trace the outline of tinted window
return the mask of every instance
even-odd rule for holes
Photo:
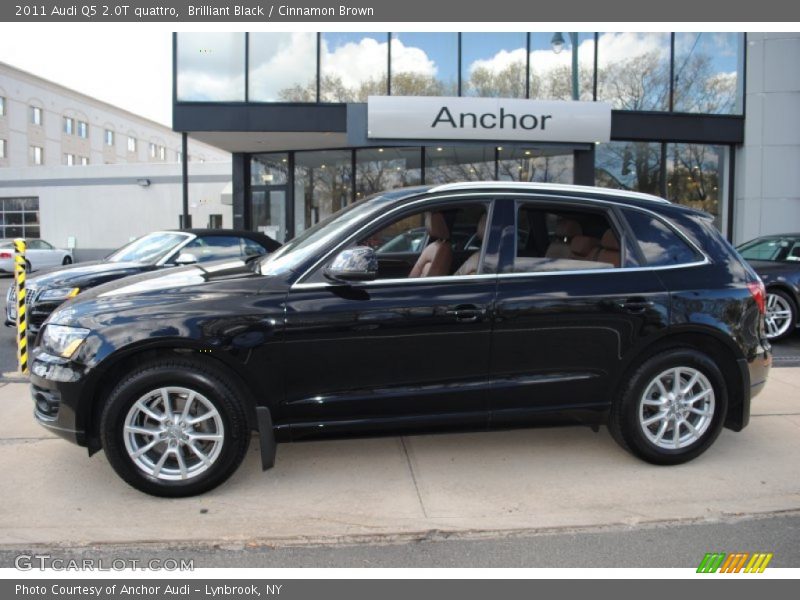
[[[195,256],[199,262],[209,261],[227,258],[237,258],[242,257],[241,238],[230,236],[211,236],[209,237],[199,237],[184,247],[181,252],[186,252]]]
[[[655,217],[646,213],[634,210],[626,210],[625,214],[640,248],[648,264],[652,266],[660,266],[682,264],[694,262],[702,258],[672,230],[661,221]]]
[[[576,209],[554,209],[533,203],[521,203],[518,210],[516,243],[517,247],[513,271],[521,272],[583,271],[581,270],[619,268],[623,263],[620,237],[613,228],[606,215],[602,212]]]
[[[800,261],[800,252],[792,252],[800,249],[800,242],[797,242],[790,238],[765,238],[752,241],[741,246],[739,249],[740,254],[747,260],[782,261],[789,260]]]
[[[258,256],[266,254],[267,250],[259,244],[253,240],[246,238],[242,238],[243,243],[244,247],[244,255],[247,257]]]

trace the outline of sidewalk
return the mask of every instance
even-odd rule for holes
[[[714,520],[728,516],[800,509],[800,368],[773,369],[766,391],[754,400],[752,424],[738,435],[726,430],[707,453],[690,464],[669,468],[647,465],[619,449],[604,428],[598,435],[583,427],[287,444],[279,446],[276,468],[261,473],[255,438],[244,464],[229,482],[202,497],[177,500],[155,499],[131,489],[113,473],[102,452],[89,459],[85,450],[51,436],[34,423],[26,384],[0,383],[0,462],[3,466],[3,501],[0,505],[0,546],[21,547],[32,544],[80,545],[101,543],[196,542],[280,544],[402,540],[442,536],[500,536],[511,533],[686,520]]]

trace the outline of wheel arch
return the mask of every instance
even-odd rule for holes
[[[742,352],[731,339],[710,328],[694,327],[677,328],[630,353],[612,384],[611,388],[615,400],[637,367],[652,357],[665,351],[676,348],[688,348],[699,351],[707,355],[717,364],[726,382],[735,382],[739,385],[727,385],[728,409],[724,426],[735,431],[741,430],[747,422],[747,417],[744,413],[749,404],[744,395],[749,392],[750,382],[748,368],[742,368],[742,362],[745,358]]]
[[[247,424],[250,429],[257,429],[256,402],[252,386],[241,372],[228,362],[211,353],[204,353],[198,348],[186,343],[174,343],[149,344],[130,349],[107,357],[102,373],[98,373],[91,385],[88,396],[90,400],[83,409],[82,419],[87,436],[87,444],[90,455],[101,449],[99,429],[100,416],[107,397],[125,374],[142,365],[161,359],[187,358],[214,371],[225,377],[225,383],[230,385],[235,393],[242,401],[247,419]]]

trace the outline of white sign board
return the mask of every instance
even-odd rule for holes
[[[481,140],[542,142],[579,142],[583,143],[606,142],[610,140],[611,106],[606,102],[552,101],[495,98],[370,96],[368,100],[367,138]]]

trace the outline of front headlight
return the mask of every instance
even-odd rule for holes
[[[45,324],[44,331],[42,337],[41,344],[43,348],[47,353],[65,358],[70,358],[89,334],[91,330],[83,328],[53,324]]]
[[[39,301],[60,301],[69,299],[75,296],[80,292],[80,288],[76,287],[69,288],[68,286],[63,288],[55,288],[42,290],[38,298]]]

